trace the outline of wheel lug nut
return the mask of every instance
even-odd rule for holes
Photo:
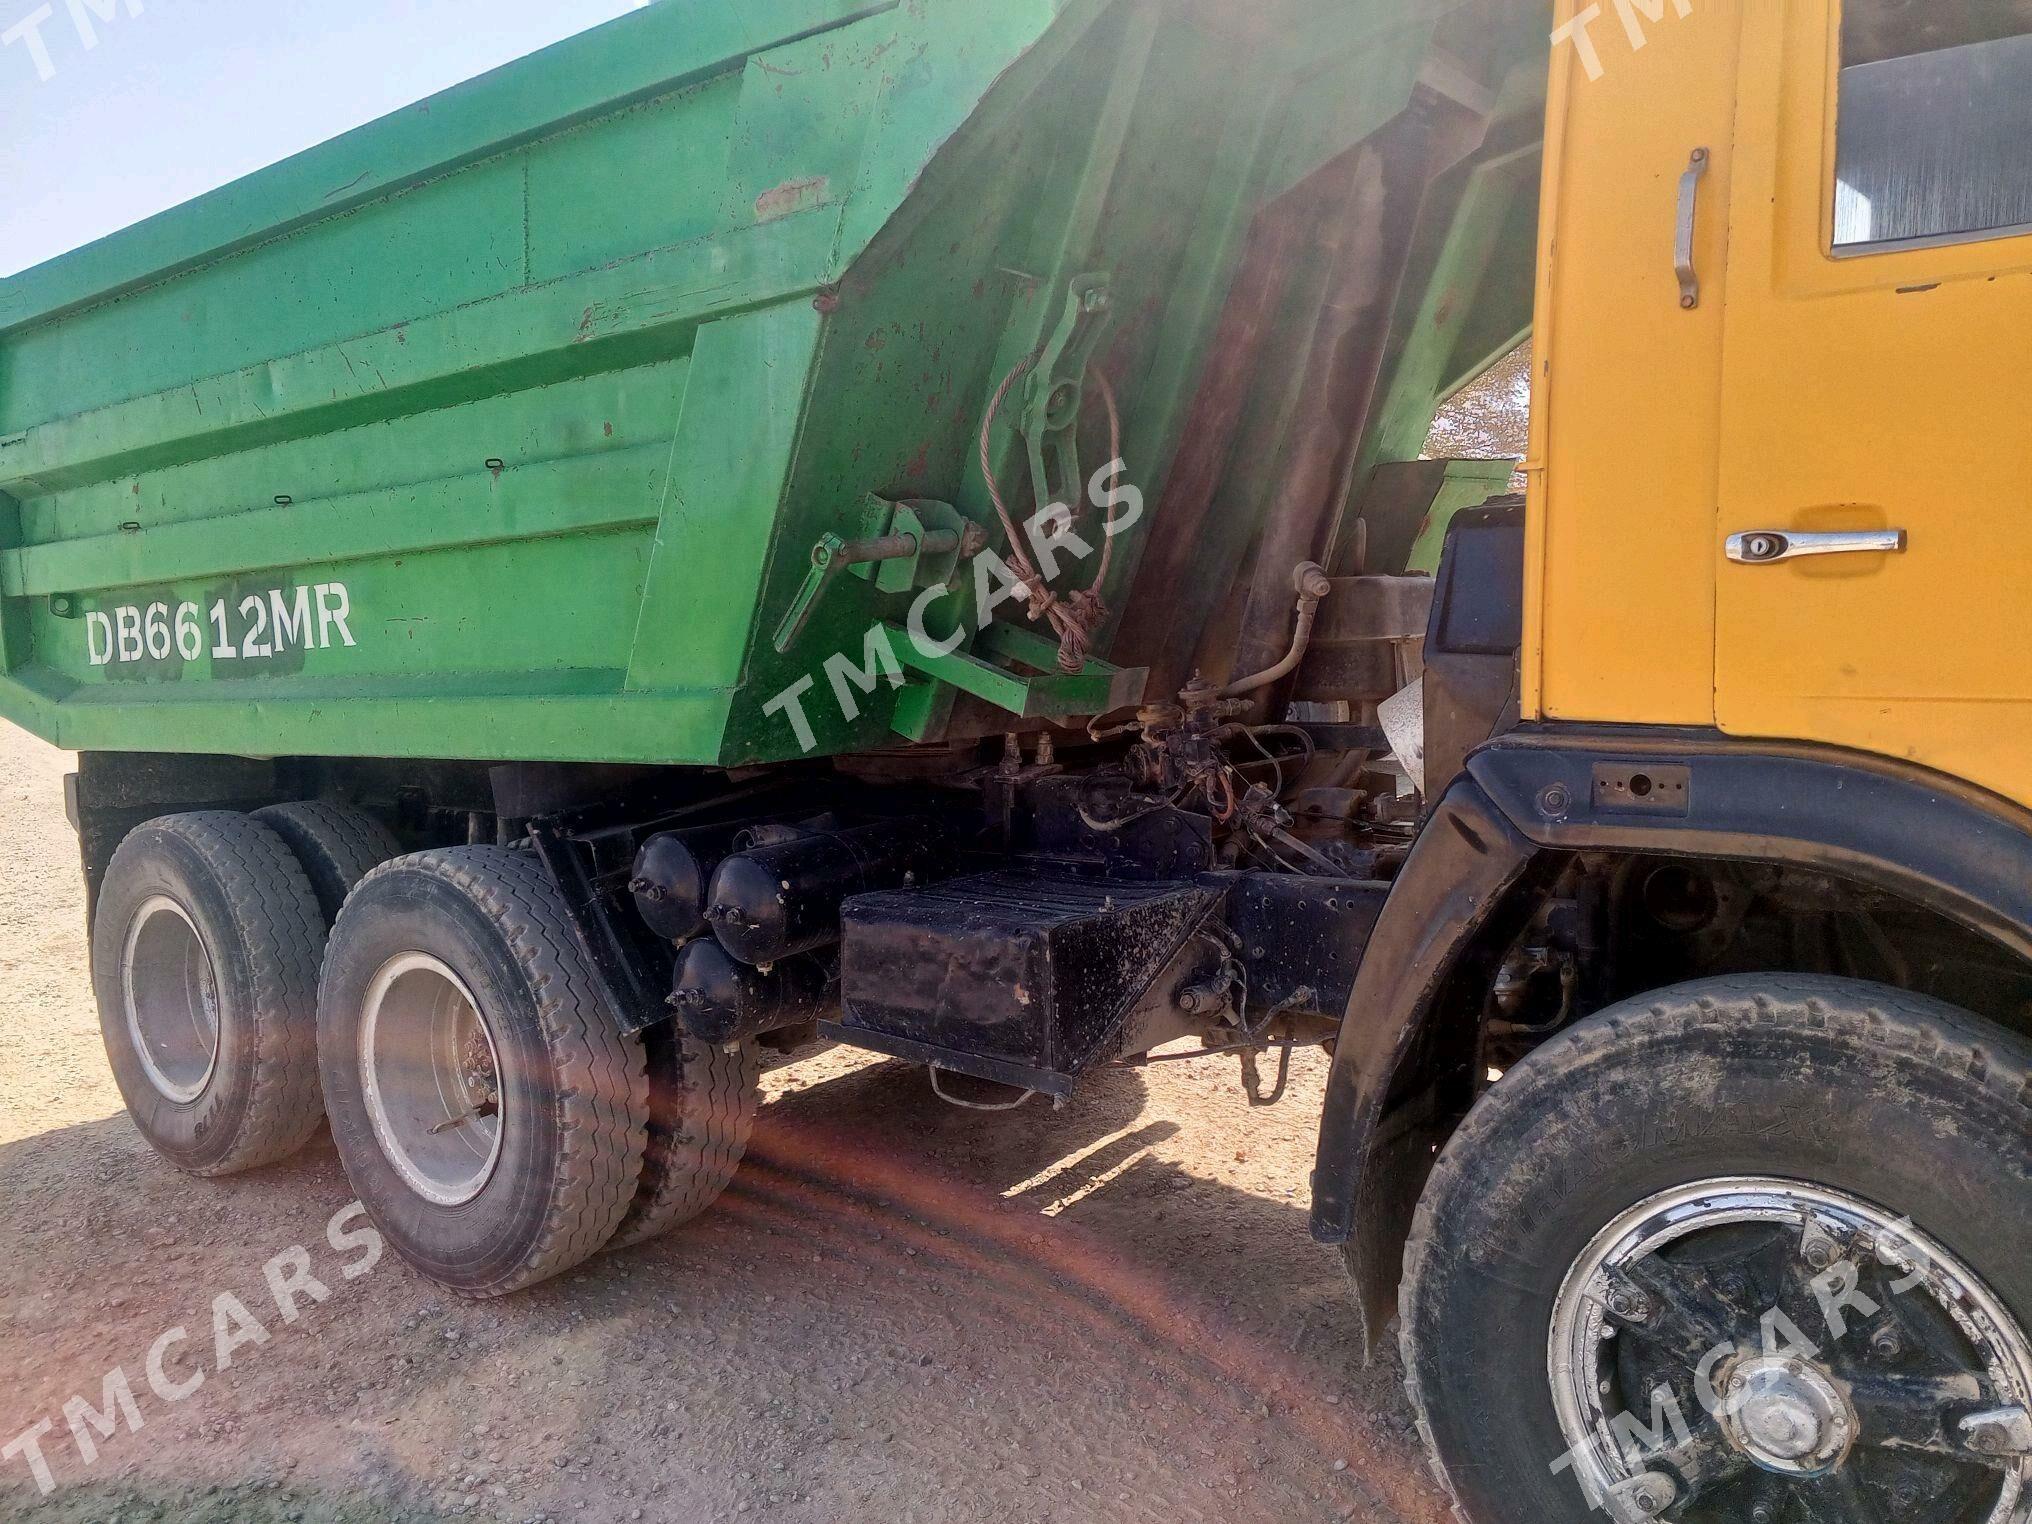
[[[1825,1271],[1835,1264],[1840,1255],[1840,1246],[1818,1222],[1809,1217],[1805,1225],[1801,1242],[1801,1254],[1806,1264],[1816,1272]]]
[[[1610,1490],[1611,1501],[1645,1518],[1659,1517],[1677,1501],[1678,1489],[1672,1479],[1662,1473],[1650,1472],[1631,1479]]]
[[[1626,1322],[1640,1324],[1648,1321],[1651,1315],[1649,1299],[1642,1293],[1626,1287],[1616,1287],[1609,1296],[1609,1308],[1613,1315]]]

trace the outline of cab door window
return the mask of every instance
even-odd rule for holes
[[[1975,240],[2032,231],[2032,0],[1844,0],[1838,117],[1834,244],[1838,252],[1853,254],[1894,247]]]

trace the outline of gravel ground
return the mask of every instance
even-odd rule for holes
[[[602,1259],[504,1303],[468,1304],[326,1232],[353,1198],[326,1139],[289,1164],[219,1184],[185,1178],[159,1162],[127,1123],[103,1057],[88,989],[81,891],[60,785],[71,760],[0,724],[0,1445],[40,1424],[56,1491],[41,1495],[20,1453],[0,1463],[0,1519],[45,1521],[722,1520],[750,1514],[821,1524],[1055,1520],[1441,1523],[1392,1366],[1365,1371],[1338,1264],[1308,1241],[1303,1207],[1324,1066],[1304,1063],[1281,1109],[1250,1113],[1224,1061],[1103,1074],[1070,1107],[986,1117],[943,1107],[913,1069],[840,1051],[773,1073],[751,1160],[719,1209],[665,1242]],[[74,1396],[97,1408],[116,1367],[136,1392],[134,1409],[86,1462],[64,1413]],[[281,1317],[263,1266],[299,1246],[328,1296]],[[197,1388],[166,1402],[147,1379],[150,1348],[163,1344],[160,1386]]]

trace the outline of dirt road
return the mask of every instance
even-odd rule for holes
[[[1364,1372],[1338,1266],[1306,1238],[1305,1193],[1322,1068],[1306,1064],[1280,1110],[1249,1113],[1222,1061],[1104,1075],[1066,1109],[983,1116],[944,1107],[911,1068],[831,1053],[774,1074],[750,1163],[720,1209],[664,1243],[606,1257],[529,1295],[481,1306],[451,1298],[358,1242],[347,1183],[326,1140],[286,1166],[217,1184],[187,1179],[156,1160],[125,1119],[103,1058],[86,976],[82,899],[60,785],[71,760],[0,724],[0,1442],[36,1432],[56,1490],[42,1494],[23,1448],[0,1463],[0,1519],[44,1521],[703,1520],[886,1521],[1440,1522],[1391,1368]],[[263,1270],[271,1260],[318,1282],[283,1317]],[[105,1438],[76,1404],[88,1465],[64,1410],[73,1397],[111,1413]],[[104,1387],[117,1368],[135,1395],[130,1413]]]

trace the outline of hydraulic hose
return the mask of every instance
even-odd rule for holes
[[[1300,563],[1293,573],[1294,590],[1299,594],[1292,646],[1282,660],[1268,669],[1230,683],[1220,690],[1219,697],[1226,699],[1248,695],[1279,682],[1296,671],[1308,651],[1320,604],[1331,591],[1331,583],[1324,569],[1315,562]]]

